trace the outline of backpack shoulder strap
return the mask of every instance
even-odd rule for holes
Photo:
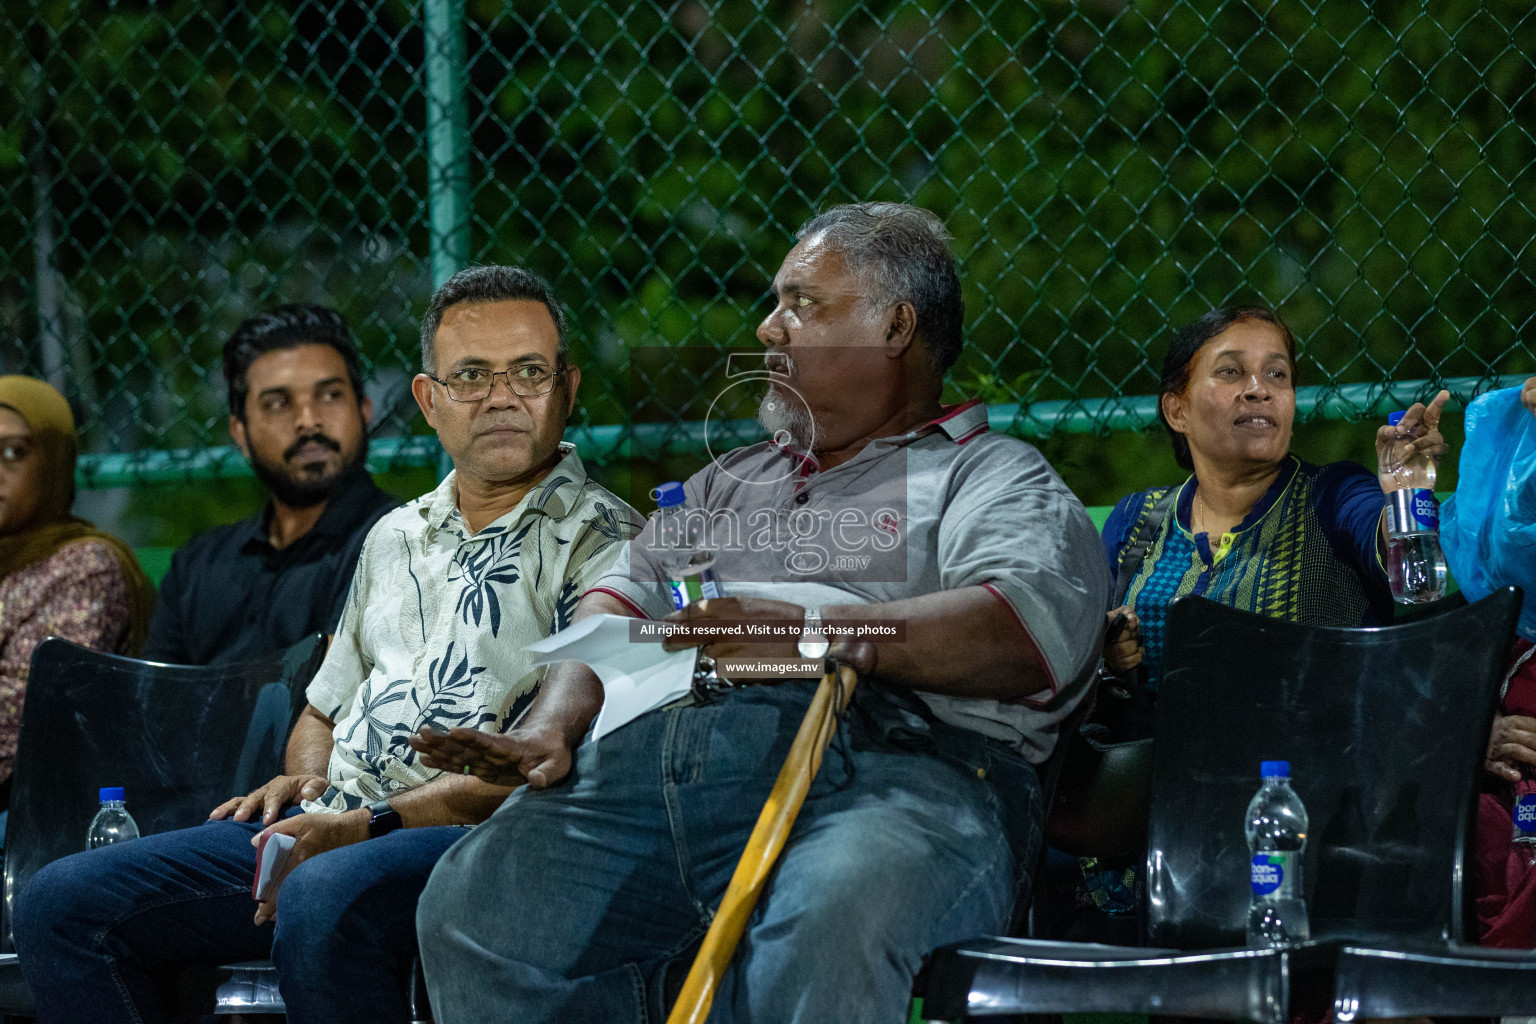
[[[1149,494],[1126,543],[1122,546],[1116,568],[1115,599],[1111,607],[1119,607],[1124,603],[1133,579],[1148,551],[1159,535],[1179,493],[1178,486],[1171,486]]]

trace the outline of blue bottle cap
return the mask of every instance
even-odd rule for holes
[[[99,789],[99,800],[103,802],[110,801],[125,801],[125,791],[123,787],[104,787]]]
[[[662,484],[652,492],[652,496],[657,500],[658,507],[665,508],[683,505],[686,499],[683,486],[680,482],[675,481]]]
[[[1278,777],[1290,778],[1290,772],[1289,761],[1262,761],[1261,766],[1261,777],[1265,778]]]
[[[1406,411],[1395,411],[1388,414],[1387,421],[1388,425],[1396,427],[1406,414]]]

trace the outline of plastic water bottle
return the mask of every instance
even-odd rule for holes
[[[119,787],[104,787],[99,790],[100,808],[91,823],[88,831],[87,850],[141,838],[136,822],[126,809],[124,788]]]
[[[681,609],[701,599],[721,597],[722,592],[712,568],[716,554],[704,546],[705,517],[701,514],[690,515],[682,483],[668,481],[652,492],[658,503],[656,538],[653,553],[667,573],[674,609]]]
[[[1387,568],[1390,590],[1396,602],[1409,605],[1428,603],[1439,599],[1444,593],[1446,565],[1438,537],[1438,502],[1434,494],[1435,464],[1433,459],[1421,453],[1402,460],[1395,444],[1382,468],[1393,476],[1397,488],[1388,493],[1387,529],[1388,537]],[[1405,413],[1396,411],[1388,416],[1388,425],[1397,426]]]
[[[1250,866],[1251,900],[1246,932],[1248,945],[1257,949],[1308,940],[1310,930],[1302,883],[1302,861],[1308,826],[1307,812],[1290,785],[1290,763],[1283,761],[1261,762],[1262,785],[1248,806],[1245,830],[1251,857]]]

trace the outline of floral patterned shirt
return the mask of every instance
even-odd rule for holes
[[[628,505],[589,479],[573,445],[562,444],[563,459],[513,510],[472,535],[456,507],[456,474],[450,474],[436,490],[387,514],[373,528],[365,541],[339,630],[307,694],[308,702],[335,723],[327,793],[303,805],[307,811],[344,811],[422,785],[440,773],[422,765],[405,739],[424,724],[506,731],[529,705],[542,672],[530,666],[524,647],[570,624],[578,596],[602,576],[644,522]]]
[[[128,590],[118,558],[106,544],[93,540],[81,540],[70,544],[0,580],[0,781],[12,775],[28,673],[34,648],[49,635],[58,636],[93,649],[124,654],[130,626]]]

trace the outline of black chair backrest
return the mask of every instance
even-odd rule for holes
[[[84,849],[89,824],[98,808],[98,788],[124,786],[128,809],[144,836],[199,824],[219,802],[251,790],[280,772],[288,733],[305,701],[304,690],[325,656],[325,638],[317,634],[284,651],[253,661],[221,666],[173,666],[97,652],[54,637],[38,645],[31,662],[20,732],[4,857],[3,949],[11,950],[11,917],[17,895],[41,866]]]
[[[1520,602],[1520,591],[1510,588],[1435,618],[1387,628],[1353,629],[1307,626],[1255,616],[1196,597],[1174,602],[1169,611],[1165,670],[1158,698],[1147,867],[1147,940],[1153,945],[1187,950],[1242,945],[1250,896],[1244,811],[1260,784],[1260,760],[1288,760],[1310,822],[1303,873],[1313,937],[1439,943],[1462,936],[1461,855],[1471,822],[1489,728]]]

